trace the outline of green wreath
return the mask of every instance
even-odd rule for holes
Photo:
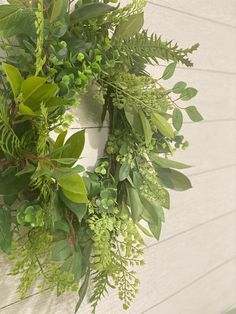
[[[168,188],[181,191],[191,188],[190,180],[176,169],[183,169],[190,166],[168,159],[179,148],[186,148],[189,144],[179,132],[183,122],[182,110],[186,112],[192,121],[201,121],[202,117],[194,106],[181,108],[178,101],[188,101],[197,94],[197,90],[180,81],[170,90],[162,86],[162,82],[173,76],[177,62],[187,66],[193,66],[188,56],[198,48],[198,43],[189,49],[182,49],[176,44],[143,30],[145,0],[135,0],[121,8],[115,0],[53,0],[8,0],[9,4],[0,6],[0,24],[2,57],[0,93],[0,190],[1,199],[0,212],[0,248],[13,260],[12,275],[20,275],[18,291],[22,299],[36,280],[40,290],[56,289],[58,295],[68,291],[78,291],[77,312],[85,296],[90,280],[94,283],[90,301],[93,314],[102,296],[111,288],[116,288],[125,310],[129,307],[136,294],[139,281],[136,276],[136,267],[144,263],[142,256],[145,245],[142,235],[159,238],[164,217],[164,210],[170,207]],[[67,133],[73,118],[68,109],[79,104],[81,95],[87,94],[90,89],[97,102],[93,111],[102,110],[101,122],[109,115],[109,134],[104,153],[92,172],[87,171],[79,164],[85,141],[84,130],[76,132],[68,138]],[[169,62],[160,80],[152,78],[146,70],[146,64],[159,65],[160,59]]]

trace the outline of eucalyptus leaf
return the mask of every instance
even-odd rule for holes
[[[198,92],[195,88],[189,87],[187,88],[181,93],[180,98],[181,100],[186,101],[190,100],[197,95]]]
[[[198,122],[203,120],[203,118],[201,114],[200,114],[195,106],[190,106],[186,108],[185,109],[185,110],[189,117],[193,122]]]
[[[164,71],[162,78],[164,80],[170,79],[174,74],[176,67],[176,63],[172,63],[168,65]]]
[[[172,92],[176,94],[181,94],[183,92],[187,85],[188,84],[182,81],[179,82],[177,82],[172,89]]]

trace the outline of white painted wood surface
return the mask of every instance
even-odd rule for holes
[[[171,39],[186,47],[200,41],[201,47],[193,58],[195,65],[195,69],[186,69],[181,66],[177,69],[175,78],[167,82],[169,88],[178,80],[185,80],[200,91],[194,102],[204,115],[205,121],[200,124],[195,124],[186,119],[184,132],[191,145],[187,151],[178,153],[176,159],[195,165],[185,173],[190,174],[194,189],[184,193],[172,192],[172,208],[166,214],[166,221],[159,244],[152,240],[147,240],[146,265],[140,271],[141,285],[139,294],[134,304],[127,313],[134,314],[221,314],[232,308],[236,301],[236,187],[236,57],[236,0],[221,1],[217,0],[151,0],[146,9],[146,26],[166,38]],[[72,314],[75,303],[75,296],[67,295],[57,299],[51,292],[42,296],[33,295],[21,302],[15,292],[16,284],[14,279],[6,275],[9,270],[9,263],[0,255],[0,314],[14,314],[18,313],[33,314]],[[86,147],[82,163],[92,168],[104,145],[104,139],[107,129],[93,128],[101,125],[97,116],[92,116],[88,108],[81,106],[77,114],[79,121],[74,124],[73,128],[86,127]],[[121,314],[122,310],[113,291],[111,295],[104,300],[98,310],[98,314]],[[155,77],[160,77],[163,67],[149,69]],[[81,310],[81,314],[91,313],[85,303]]]

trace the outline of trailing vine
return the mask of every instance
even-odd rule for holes
[[[26,297],[29,290],[36,281],[39,290],[52,289],[59,295],[69,291],[78,292],[77,312],[92,281],[93,289],[89,302],[94,314],[101,299],[112,289],[116,289],[125,309],[129,308],[138,291],[139,282],[136,272],[138,267],[144,264],[143,256],[145,245],[143,236],[152,236],[159,240],[165,210],[170,208],[169,189],[183,191],[191,188],[191,182],[180,170],[190,166],[171,159],[177,149],[185,149],[189,144],[180,133],[184,111],[192,121],[197,122],[203,119],[194,105],[183,106],[184,102],[192,99],[198,91],[180,80],[170,89],[165,88],[165,81],[173,76],[178,62],[188,67],[193,65],[189,57],[198,47],[198,43],[186,50],[143,28],[146,0],[133,0],[122,8],[116,0],[83,0],[75,1],[59,0],[51,1],[47,0],[29,1],[16,0],[0,6],[1,48],[4,54],[1,65],[0,105],[0,248],[13,262],[11,274],[20,276],[18,291],[21,298]],[[101,121],[109,116],[109,133],[103,156],[98,161],[93,171],[86,171],[79,161],[85,142],[85,130],[80,130],[69,136],[70,125],[73,119],[70,109],[80,104],[81,96],[92,91],[95,100],[94,111],[100,106],[103,110]],[[161,78],[153,79],[146,69],[147,65],[158,65],[164,61],[168,63]]]

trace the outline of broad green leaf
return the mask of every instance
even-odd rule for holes
[[[130,164],[126,162],[124,162],[121,166],[119,170],[119,181],[123,181],[128,178],[128,177],[130,173]]]
[[[80,204],[73,202],[67,198],[66,198],[64,194],[60,191],[60,198],[69,210],[70,210],[74,213],[77,218],[79,222],[81,222],[87,211],[87,205],[85,204]]]
[[[160,157],[156,154],[151,154],[150,157],[153,162],[157,164],[163,168],[168,168],[183,169],[190,168],[191,166],[186,164],[164,158]]]
[[[55,261],[63,261],[67,259],[73,252],[73,246],[69,244],[67,240],[60,240],[55,243],[52,248],[52,260]]]
[[[35,34],[35,24],[34,26],[35,15],[34,11],[29,8],[25,6],[20,5],[16,4],[12,4],[0,5],[0,32],[1,30],[3,36],[5,37],[9,37],[21,34],[27,35],[31,36]]]
[[[123,181],[128,178],[130,171],[130,165],[126,162],[124,162],[121,166],[119,172],[119,181]]]
[[[60,221],[56,221],[54,224],[54,228],[57,230],[59,230],[63,231],[68,234],[70,233],[70,227],[67,221],[65,220],[58,220]]]
[[[28,100],[32,95],[46,83],[47,79],[48,78],[37,77],[33,76],[23,81],[21,91],[23,95],[24,101]]]
[[[57,163],[66,165],[70,165],[76,162],[78,160],[75,158],[54,158],[50,160],[54,161],[58,162]]]
[[[53,22],[59,19],[64,17],[67,11],[68,5],[68,0],[54,0],[53,3],[53,7],[51,15],[50,21]]]
[[[62,152],[61,158],[72,158],[79,159],[80,156],[83,150],[85,142],[85,132],[86,131],[82,130],[75,133],[66,141],[65,145],[69,146]],[[74,163],[70,164],[73,165]]]
[[[77,174],[71,174],[73,175],[62,178],[58,180],[58,183],[61,187],[66,197],[73,202],[78,203],[87,203],[87,193],[85,185],[83,180],[81,176]]]
[[[81,278],[82,273],[82,269],[83,257],[80,250],[75,252],[74,253],[74,254],[67,259],[62,266],[60,270],[61,270],[62,274],[64,272],[70,273],[74,275],[75,282],[77,282],[78,283]]]
[[[62,132],[58,135],[54,145],[55,150],[56,149],[63,146],[67,133],[67,131],[63,131],[65,132]]]
[[[9,82],[15,98],[19,95],[21,88],[23,80],[23,78],[21,75],[21,74],[17,68],[9,64],[4,63],[3,62],[2,67],[7,77],[8,81]]]
[[[127,185],[128,202],[130,206],[133,220],[136,224],[139,221],[143,212],[143,207],[138,193],[137,190],[132,187]]]
[[[174,138],[174,135],[173,130],[171,126],[165,118],[161,115],[157,113],[153,113],[152,116],[153,123],[155,124],[157,128],[162,134],[163,135],[167,137]]]
[[[114,38],[118,38],[127,39],[129,38],[140,31],[143,26],[144,22],[144,15],[143,13],[139,13],[137,14],[131,15],[126,18],[122,19],[118,25],[116,29],[114,34]]]
[[[182,173],[172,169],[158,168],[158,176],[161,180],[164,185],[168,188],[178,191],[184,191],[189,189],[193,187],[192,186],[190,180]]]
[[[4,175],[0,173],[0,195],[16,195],[20,192],[27,188],[28,185],[30,181],[30,175],[26,174],[19,176],[21,177],[16,177],[16,173],[15,170],[17,169],[9,169],[9,173],[8,175]]]
[[[76,305],[76,306],[75,312],[76,314],[79,309],[83,301],[85,296],[88,289],[89,282],[90,276],[90,269],[88,269],[86,274],[85,277],[85,278],[79,290],[79,299]]]
[[[11,226],[11,213],[10,208],[4,205],[1,205],[0,208],[0,249],[7,254],[10,254],[11,252],[12,235]]]
[[[197,122],[202,121],[203,119],[202,115],[200,114],[195,106],[190,106],[186,108],[185,109],[185,110],[187,113],[189,117],[192,121]]]
[[[176,83],[172,89],[172,92],[176,94],[181,94],[183,92],[187,85],[188,84],[182,81],[181,81],[177,83]]]
[[[116,8],[106,4],[102,3],[95,3],[93,4],[89,4],[78,8],[74,10],[74,12],[70,14],[71,23],[72,25],[76,24],[81,23],[86,20],[89,19],[93,18],[97,18],[106,14],[116,9]]]
[[[187,88],[181,93],[180,98],[181,100],[186,101],[190,100],[191,99],[196,96],[198,92],[195,88],[189,87]]]
[[[30,108],[22,103],[19,105],[19,113],[23,115],[34,116],[36,115],[31,108]]]
[[[180,109],[176,108],[175,108],[173,112],[173,116],[172,119],[174,128],[178,131],[181,129],[183,122],[183,115]]]
[[[83,172],[85,170],[83,166],[79,165],[74,166],[76,167],[70,168],[64,167],[58,168],[53,171],[52,176],[57,180],[67,177],[73,174],[77,174]]]
[[[69,191],[65,190],[62,189],[63,192],[68,199],[75,203],[82,204],[86,204],[88,201],[87,195],[85,194],[74,193]]]
[[[168,65],[164,71],[162,78],[164,80],[170,79],[174,74],[176,67],[176,63],[172,63]]]
[[[157,225],[155,224],[156,225],[152,224],[149,224],[149,226],[150,230],[156,239],[159,240],[160,238],[161,231],[162,225],[162,223],[160,219]]]
[[[145,140],[146,147],[147,146],[151,143],[153,133],[149,122],[145,115],[143,111],[140,111],[139,113],[143,128]]]

